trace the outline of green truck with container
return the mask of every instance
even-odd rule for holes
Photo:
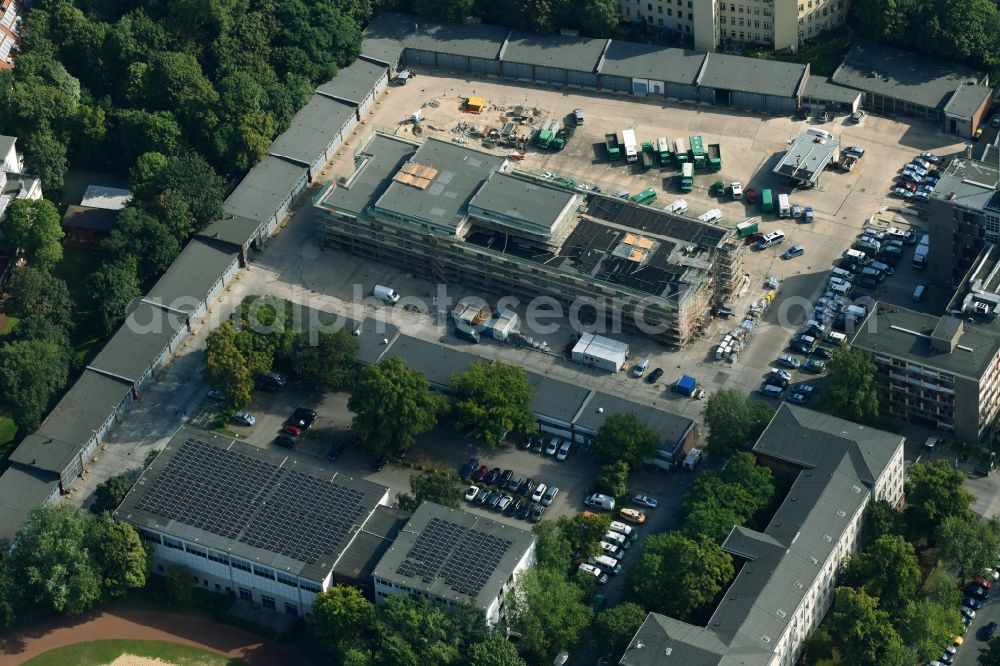
[[[761,210],[765,213],[772,213],[774,210],[773,194],[771,189],[764,189],[761,194]]]
[[[688,161],[688,153],[686,144],[684,138],[678,138],[674,140],[674,159],[677,167],[682,169],[682,165]]]
[[[672,157],[670,140],[666,137],[661,137],[657,139],[657,145],[656,145],[659,161],[659,165],[663,167],[671,166],[673,157]]]
[[[720,171],[722,167],[721,148],[720,144],[708,144],[707,148],[708,162],[708,168],[709,172],[716,172]]]
[[[706,170],[708,166],[707,160],[707,156],[705,152],[703,138],[699,135],[694,135],[689,137],[690,147],[690,159],[694,166],[695,170]]]
[[[549,147],[554,150],[559,151],[563,149],[575,133],[575,129],[571,127],[563,127],[557,131],[554,137],[550,142]]]
[[[647,170],[652,167],[655,160],[653,143],[650,141],[646,141],[641,144],[641,159],[643,170]]]
[[[745,238],[753,234],[758,232],[759,227],[757,218],[750,218],[738,224],[737,224],[735,229],[738,238]]]
[[[681,175],[680,188],[682,192],[689,192],[693,190],[694,172],[694,165],[690,162],[684,162],[681,168],[682,172]]]
[[[621,151],[619,141],[616,133],[605,133],[605,143],[608,159],[614,161],[620,159],[621,155]]]
[[[656,192],[652,188],[648,188],[630,197],[630,199],[635,202],[641,204],[649,204],[657,198]]]

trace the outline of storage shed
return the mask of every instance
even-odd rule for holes
[[[226,200],[224,204],[224,214],[255,220],[258,225],[257,236],[262,240],[267,238],[287,212],[294,199],[306,186],[308,182],[309,172],[307,168],[268,154],[252,168]]]
[[[409,22],[410,30],[405,38],[405,59],[407,63],[432,68],[446,69],[472,73],[481,76],[499,76],[499,58],[508,34],[508,28],[482,24],[437,24],[417,18]]]
[[[628,356],[629,348],[627,344],[608,338],[588,333],[582,333],[571,351],[571,357],[573,361],[591,367],[598,368],[612,372],[617,372],[622,369]]]
[[[316,93],[305,106],[296,113],[288,129],[276,138],[268,150],[268,155],[282,159],[307,168],[309,181],[315,180],[320,174],[323,168],[342,144],[358,122],[357,112],[353,104],[336,100],[322,94]]]
[[[316,90],[317,94],[355,107],[359,122],[365,114],[370,111],[379,95],[386,87],[388,80],[388,66],[361,57],[347,67],[340,69],[334,78],[320,85]]]
[[[543,84],[596,89],[598,64],[610,40],[591,39],[561,35],[542,35],[512,32],[501,56],[501,68],[503,77]]]
[[[699,79],[699,93],[701,101],[721,106],[784,114],[794,113],[798,108],[809,73],[809,65],[796,64],[722,54],[712,53],[706,56],[706,65]]]
[[[662,95],[668,98],[689,101],[695,101],[697,93],[696,82],[706,59],[706,53],[674,48],[664,48],[660,46],[613,40],[606,50],[599,69],[598,79],[600,90],[608,92],[631,93],[638,95]]]

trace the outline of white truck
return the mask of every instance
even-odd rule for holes
[[[630,129],[625,129],[622,133],[626,159],[627,162],[635,162],[637,159],[637,145],[634,130]]]
[[[694,448],[686,455],[682,463],[682,468],[687,471],[693,471],[703,457],[703,450],[698,448]]]
[[[922,270],[926,267],[927,261],[927,256],[929,252],[929,236],[925,233],[921,238],[919,243],[915,251],[912,263],[913,267],[917,270]]]
[[[375,285],[373,292],[374,296],[389,304],[396,304],[400,299],[400,295],[392,288],[381,285]]]
[[[678,199],[665,206],[663,210],[667,212],[679,215],[685,213],[688,209],[688,203],[683,199]]]
[[[778,200],[779,206],[779,217],[784,218],[788,218],[791,214],[791,208],[788,194],[779,194]]]

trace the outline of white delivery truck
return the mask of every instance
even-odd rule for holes
[[[635,162],[637,159],[637,145],[634,130],[630,129],[625,129],[622,133],[625,154],[627,162]]]
[[[389,304],[396,304],[400,299],[399,294],[392,288],[381,285],[375,285],[373,292],[374,296]]]
[[[664,211],[679,215],[685,213],[688,209],[688,203],[683,199],[678,199],[664,207]]]
[[[791,208],[788,194],[779,194],[778,200],[779,204],[779,217],[784,218],[791,216]]]
[[[703,457],[703,453],[702,449],[695,448],[690,451],[683,460],[682,467],[688,471],[693,471]]]

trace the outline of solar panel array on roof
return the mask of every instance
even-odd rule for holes
[[[598,196],[589,196],[587,214],[592,217],[653,234],[694,244],[704,248],[717,248],[729,233],[728,229],[681,217],[608,197]]]
[[[476,597],[486,584],[513,542],[479,530],[467,528],[461,525],[435,517],[431,519],[397,568],[396,573],[407,577],[420,578],[423,583],[432,583],[435,578],[441,578],[454,592]]]
[[[303,562],[316,563],[325,553],[334,552],[358,521],[364,508],[365,492],[297,471],[229,449],[220,448],[188,437],[137,503],[136,508],[260,548],[279,553]]]

